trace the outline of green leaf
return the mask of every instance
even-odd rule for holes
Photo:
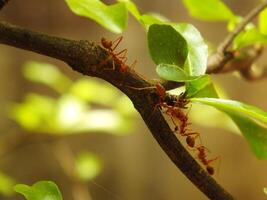
[[[62,200],[62,197],[60,192],[56,184],[50,181],[40,181],[31,186],[20,184],[16,185],[14,188],[16,192],[21,194],[28,200]]]
[[[228,31],[231,32],[235,29],[238,24],[242,22],[243,18],[244,17],[238,16],[233,17],[231,20],[228,21],[227,28]],[[248,24],[247,26],[249,26]]]
[[[143,26],[147,29],[148,29],[150,25],[155,24],[163,24],[169,21],[169,20],[161,15],[160,15],[156,13],[147,13],[149,14],[145,14],[141,16],[139,21],[140,21]]]
[[[247,140],[256,156],[261,159],[267,159],[267,125],[266,127],[267,119],[267,113],[263,111],[256,107],[231,100],[220,99],[214,98],[192,98],[191,101],[194,102],[198,102],[203,104],[212,106],[225,113],[230,116],[235,123],[243,134]]]
[[[74,82],[69,91],[70,94],[80,98],[85,101],[89,101],[88,102],[106,106],[109,106],[114,104],[120,96],[119,92],[112,86],[109,84],[102,82],[102,83],[94,79],[90,78],[91,79],[85,78],[81,78]]]
[[[182,67],[184,64],[188,54],[188,50],[187,43],[183,36],[178,32],[171,26],[169,25],[164,25],[154,24],[149,27],[147,38],[148,38],[148,44],[151,57],[156,64],[163,64],[161,63],[175,65]]]
[[[17,104],[13,104],[10,109],[9,114],[12,119],[13,119],[20,125],[24,128],[28,130],[35,130],[42,131],[45,126],[46,128],[44,129],[48,129],[47,128],[55,125],[54,120],[54,112],[56,104],[55,100],[49,97],[36,94],[31,94],[30,92],[25,98],[23,103]]]
[[[100,174],[102,167],[102,165],[100,159],[96,156],[90,153],[86,152],[84,152],[79,155],[75,162],[75,170],[77,175],[80,179],[84,181],[88,181],[93,179]]]
[[[187,43],[188,49],[188,55],[187,59],[185,63],[184,70],[191,76],[199,76],[205,74],[207,66],[208,52],[208,47],[204,41],[200,33],[193,25],[189,24],[173,24],[173,26],[185,39]]]
[[[267,8],[265,9],[259,14],[258,21],[259,29],[260,33],[267,35]]]
[[[183,0],[183,1],[191,16],[201,20],[214,21],[227,21],[234,17],[234,15],[230,9],[220,0]]]
[[[126,28],[128,17],[127,9],[125,3],[118,3],[108,6],[98,0],[65,0],[69,7],[75,14],[89,18],[95,21],[107,29],[115,33],[120,33]]]
[[[267,187],[264,187],[263,190],[264,194],[267,195]]]
[[[241,132],[233,121],[229,116],[215,108],[215,107],[203,105],[201,104],[194,104],[191,109],[190,112],[190,120],[191,120],[193,124],[207,127],[211,128],[215,128],[218,129],[218,128],[226,130],[238,135],[241,135]]]
[[[157,65],[156,71],[160,77],[166,80],[174,81],[179,82],[183,82],[192,80],[196,78],[197,77],[188,76],[186,72],[182,69],[175,65],[165,64],[161,64]]]
[[[5,196],[10,196],[12,195],[14,191],[13,192],[13,187],[15,183],[15,181],[13,179],[2,172],[0,172],[0,193]]]
[[[26,78],[34,82],[38,82],[44,84],[61,93],[67,91],[67,90],[71,84],[72,81],[69,78],[59,71],[57,67],[53,65],[47,63],[43,63],[31,61],[32,62],[27,62],[23,67],[23,73]]]
[[[129,12],[130,12],[138,21],[141,16],[139,11],[136,5],[130,0],[117,0],[118,2],[122,2],[126,4],[126,7]]]
[[[244,47],[247,46],[258,43],[263,44],[263,43],[266,44],[267,42],[267,35],[265,35],[261,33],[254,27],[252,28],[250,28],[244,32],[240,33],[235,39],[234,41],[234,45],[233,45],[235,49],[239,49]]]
[[[196,97],[200,98],[201,97],[212,97],[217,98],[218,96],[214,86],[209,75],[205,75],[186,83],[186,93],[188,98]]]

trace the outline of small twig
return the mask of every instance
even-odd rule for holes
[[[267,77],[267,67],[265,66],[262,70],[262,71],[258,73],[253,70],[253,66],[251,66],[251,67],[245,70],[240,70],[240,75],[245,79],[249,81],[254,81],[261,80]]]
[[[208,67],[207,73],[217,73],[221,71],[224,66],[229,60],[233,58],[233,54],[232,53],[228,51],[228,49],[232,44],[235,38],[246,26],[249,22],[253,20],[253,18],[257,16],[267,5],[267,0],[266,0],[260,4],[249,12],[244,18],[241,23],[239,23],[235,29],[230,33],[229,34],[218,47],[216,53],[214,54],[209,58]]]
[[[145,80],[132,70],[130,70],[123,74],[117,70],[105,70],[107,67],[112,68],[112,62],[106,64],[109,66],[101,66],[100,63],[109,58],[107,52],[99,46],[87,41],[77,41],[59,38],[31,31],[2,22],[0,22],[0,43],[39,53],[45,55],[64,61],[70,65],[74,70],[79,72],[88,76],[98,77],[103,79],[114,85],[130,98],[138,112],[139,112],[154,137],[162,148],[172,161],[188,178],[199,189],[208,197],[211,199],[222,200],[231,200],[234,198],[227,192],[211,177],[201,167],[182,145],[173,132],[159,110],[155,111],[155,107],[158,103],[158,98],[155,99],[155,94],[154,90],[146,90],[141,91],[132,89],[121,84],[121,80],[124,80],[127,85],[139,88],[152,87],[151,80]]]
[[[0,11],[7,3],[11,0],[0,0]]]

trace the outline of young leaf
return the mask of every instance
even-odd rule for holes
[[[251,28],[250,28],[244,32],[240,33],[235,39],[234,41],[234,45],[233,45],[235,49],[239,49],[244,47],[247,46],[258,43],[263,44],[263,43],[266,44],[267,42],[267,35],[265,35],[261,33],[254,27],[253,27]]]
[[[106,106],[114,105],[115,102],[117,102],[121,95],[120,94],[116,89],[109,84],[105,83],[101,83],[98,81],[94,79],[90,78],[90,79],[86,78],[82,78],[77,80],[70,86],[69,93],[74,96],[79,98],[84,101],[86,101],[90,103],[93,103]]]
[[[220,0],[183,0],[184,3],[186,7],[190,13],[190,15],[196,18],[201,20],[214,21],[227,21],[234,17],[234,15],[230,9]]]
[[[157,65],[162,63],[167,64],[176,65],[180,67],[182,67],[184,64],[188,54],[188,50],[187,43],[183,36],[172,27],[173,26],[167,25],[154,24],[149,27],[149,28],[147,36],[148,40],[148,45],[150,53],[151,56],[153,60]]]
[[[186,40],[188,47],[188,56],[185,64],[184,69],[190,76],[199,76],[205,74],[206,69],[207,65],[208,51],[208,47],[204,41],[200,33],[193,25],[189,24],[173,24],[173,26]]]
[[[192,98],[191,101],[194,102],[198,102],[203,104],[212,106],[225,113],[230,116],[235,123],[243,134],[247,140],[256,156],[261,159],[267,159],[267,128],[265,123],[267,123],[267,113],[253,106],[244,104],[236,101],[230,100],[221,99],[213,98]]]
[[[127,9],[138,21],[141,16],[139,11],[136,5],[130,0],[117,0],[118,2],[122,2],[126,4]]]
[[[0,171],[0,194],[4,196],[10,196],[14,193],[13,188],[15,184],[15,182],[12,178]]]
[[[147,29],[148,29],[150,25],[155,24],[163,24],[167,22],[168,20],[168,19],[158,14],[154,13],[148,13],[150,14],[145,14],[141,16],[139,20],[143,26]]]
[[[70,79],[61,72],[60,72],[56,66],[47,63],[43,63],[31,61],[32,62],[27,62],[23,67],[23,73],[26,78],[31,81],[36,82],[42,83],[46,85],[60,93],[66,92],[69,88],[72,82]]]
[[[167,80],[179,82],[184,82],[192,80],[196,78],[197,77],[188,76],[186,72],[182,69],[175,65],[165,64],[161,64],[157,65],[156,71],[159,76],[164,79]]]
[[[50,181],[40,181],[31,186],[26,185],[22,184],[19,184],[14,187],[14,190],[18,193],[22,194],[27,200],[62,200],[62,197],[60,192],[56,184]]]
[[[218,96],[213,84],[212,85],[211,77],[208,75],[203,75],[196,79],[186,83],[186,93],[188,98],[196,97],[200,98],[201,97],[210,97],[217,98]]]
[[[125,3],[118,3],[108,6],[103,3],[99,0],[65,0],[69,7],[75,14],[89,18],[95,21],[107,29],[115,33],[121,33],[126,27],[128,18],[128,14],[127,9]]]
[[[96,156],[90,153],[86,152],[84,152],[79,155],[75,162],[75,170],[77,175],[80,179],[84,181],[88,181],[93,179],[101,172],[101,168],[102,168],[100,159]]]
[[[263,10],[260,14],[258,18],[258,22],[259,28],[260,33],[267,35],[267,8]]]

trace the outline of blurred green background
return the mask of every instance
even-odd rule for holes
[[[158,145],[127,98],[109,84],[97,79],[83,76],[73,71],[62,62],[30,52],[0,45],[0,89],[1,93],[0,98],[0,138],[0,199],[23,199],[20,195],[12,195],[12,184],[17,183],[31,184],[40,180],[53,180],[59,187],[65,200],[104,199],[112,199],[142,200],[153,199],[157,200],[166,199],[206,199],[171,162]],[[261,161],[256,159],[245,140],[237,134],[223,128],[228,127],[228,122],[222,128],[208,127],[206,117],[211,115],[211,111],[197,112],[194,105],[191,113],[191,120],[197,121],[193,127],[201,133],[203,143],[211,150],[212,154],[221,156],[219,167],[218,173],[213,177],[238,199],[267,199],[262,189],[267,183],[267,178],[265,174],[267,161]],[[99,43],[102,36],[113,40],[117,37],[92,21],[74,15],[68,8],[63,0],[52,1],[28,0],[20,1],[12,0],[1,12],[1,19],[33,30],[73,39],[86,39]],[[173,21],[192,23],[199,29],[204,38],[216,46],[226,35],[225,23],[207,23],[194,20],[188,14],[180,0],[171,0],[165,1],[155,0],[135,1],[142,12],[157,12],[167,17]],[[213,76],[214,81],[222,88],[230,98],[258,106],[267,111],[266,80],[254,82],[247,82],[234,75],[227,74]],[[157,78],[154,66],[149,57],[144,29],[131,17],[128,26],[124,35],[124,39],[120,47],[128,49],[128,62],[138,59],[138,63],[135,69],[140,73],[150,78]],[[247,0],[227,0],[226,2],[237,14],[244,15],[259,2]],[[215,113],[217,122],[223,120]],[[262,59],[259,64],[266,65],[266,61]]]

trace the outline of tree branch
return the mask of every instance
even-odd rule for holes
[[[108,62],[105,67],[100,63],[109,58],[107,52],[99,46],[87,41],[77,41],[59,38],[31,31],[8,24],[9,23],[0,22],[0,43],[39,53],[40,54],[49,56],[63,61],[72,67],[72,69],[86,75],[101,78],[111,83],[119,89],[129,97],[140,114],[154,137],[162,148],[172,161],[205,195],[211,199],[222,200],[230,200],[234,198],[228,193],[210,176],[200,166],[189,154],[179,141],[167,123],[159,110],[154,111],[155,106],[158,102],[158,95],[154,89],[146,90],[135,90],[125,86],[125,83],[130,86],[140,88],[149,87],[153,86],[152,81],[141,78],[135,71],[128,69],[126,73],[122,73],[118,70],[107,70],[107,67],[112,68],[112,61]]]
[[[234,57],[233,53],[228,51],[228,49],[232,44],[237,35],[244,29],[249,22],[253,20],[253,18],[257,16],[263,9],[267,7],[267,0],[265,0],[260,4],[249,12],[244,18],[241,23],[239,23],[235,29],[230,33],[218,47],[216,53],[212,55],[209,59],[207,73],[217,73],[221,71],[227,62],[234,58]]]

